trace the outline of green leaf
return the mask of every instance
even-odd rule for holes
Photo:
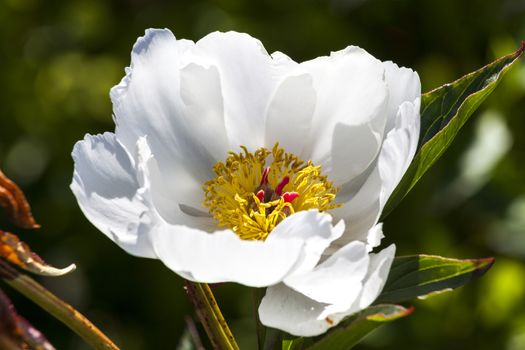
[[[298,337],[300,338],[287,339],[283,339],[282,341],[282,345],[281,349],[284,350],[298,350],[303,349],[304,341],[306,340],[302,337]]]
[[[437,293],[450,290],[462,286],[471,280],[484,274],[492,265],[494,258],[460,260],[428,255],[417,255],[415,256],[404,256],[395,258],[391,268],[389,276],[381,294],[376,301],[376,303],[396,303],[409,300],[417,297],[422,298]]]
[[[363,337],[384,323],[406,316],[412,312],[412,308],[408,309],[394,304],[418,297],[423,298],[433,294],[453,289],[462,286],[471,280],[484,274],[493,264],[494,258],[460,260],[428,255],[416,255],[399,257],[395,258],[391,268],[389,276],[381,294],[376,301],[374,305],[348,318],[324,335],[311,339],[290,336],[279,332],[273,339],[281,339],[279,350],[293,350],[350,349],[361,341]],[[268,343],[266,349],[278,349],[274,340],[272,347]]]
[[[495,88],[504,75],[523,53],[525,49],[525,42],[523,42],[519,50],[513,54],[505,56],[482,68],[459,79],[422,95],[421,106],[421,129],[418,149],[413,161],[384,208],[382,215],[382,219],[388,215],[415,185],[429,168],[436,162],[450,145],[462,127],[477,108]]]
[[[385,323],[409,315],[415,309],[411,308],[408,309],[398,305],[374,305],[350,317],[325,335],[315,339],[315,343],[306,349],[311,350],[322,350],[326,349],[335,350],[345,350],[350,349],[357,344],[369,333]]]

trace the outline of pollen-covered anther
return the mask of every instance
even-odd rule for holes
[[[219,226],[230,228],[243,239],[250,240],[264,240],[279,223],[288,216],[302,210],[316,209],[320,211],[326,211],[340,206],[333,203],[338,190],[321,173],[321,167],[313,165],[311,161],[305,162],[294,155],[286,152],[276,144],[271,151],[262,147],[251,154],[245,146],[242,153],[231,152],[225,162],[219,162],[214,165],[215,178],[206,182],[204,187],[205,195],[204,205],[218,222]]]

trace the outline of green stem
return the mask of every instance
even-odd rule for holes
[[[253,298],[253,314],[255,322],[256,328],[257,340],[258,346],[258,350],[263,350],[266,337],[266,328],[261,324],[258,313],[258,308],[264,295],[265,291],[263,288],[253,288],[252,292]]]
[[[100,350],[120,350],[117,346],[84,316],[70,305],[60,299],[30,277],[19,272],[0,258],[0,275],[7,284],[31,300],[63,323],[76,333],[95,349]]]
[[[195,308],[197,315],[203,326],[214,349],[225,350],[240,350],[233,335],[230,330],[221,312],[210,288],[208,284],[185,281],[185,288],[187,293]]]

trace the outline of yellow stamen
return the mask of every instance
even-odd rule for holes
[[[215,178],[206,182],[204,186],[205,200],[203,204],[218,222],[219,226],[231,228],[241,238],[247,240],[265,240],[278,223],[288,216],[301,210],[316,209],[320,211],[325,211],[341,206],[333,203],[338,190],[321,173],[321,167],[313,165],[311,161],[305,162],[294,155],[286,152],[276,144],[271,151],[265,148],[260,148],[252,154],[242,145],[243,153],[230,152],[225,162],[217,162],[214,166]],[[269,167],[267,183],[262,183],[263,172]],[[262,189],[266,195],[262,198],[256,196]],[[294,193],[290,200],[285,199],[285,194]],[[287,177],[288,183],[282,181]],[[280,183],[282,188],[278,189]]]

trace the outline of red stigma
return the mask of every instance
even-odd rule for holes
[[[281,196],[284,188],[289,182],[289,177],[287,176],[285,176],[277,186],[275,191],[277,194],[277,195]]]
[[[285,192],[282,196],[285,202],[290,203],[294,201],[295,199],[299,197],[299,193],[297,192]]]
[[[266,167],[263,171],[261,180],[260,185],[267,185],[268,183],[268,178],[270,170],[270,167]]]
[[[263,190],[259,190],[256,195],[256,197],[260,200],[258,201],[262,202],[264,201],[264,197],[265,193]]]

